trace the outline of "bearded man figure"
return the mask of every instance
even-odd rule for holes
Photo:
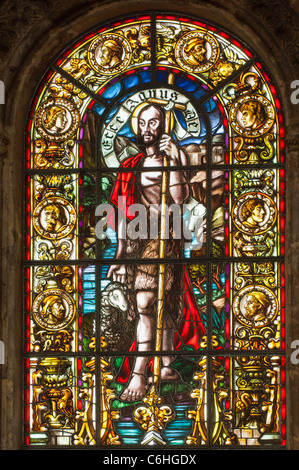
[[[166,154],[168,161],[168,195],[167,208],[174,204],[180,208],[189,196],[189,185],[185,172],[181,169],[188,164],[187,155],[179,149],[171,137],[165,133],[165,110],[158,105],[148,104],[142,108],[138,118],[138,139],[141,152],[137,155],[129,158],[123,162],[122,168],[136,168],[137,172],[120,172],[116,181],[111,200],[114,205],[125,214],[127,220],[133,219],[134,214],[130,213],[130,205],[138,203],[146,207],[148,228],[153,220],[153,211],[158,210],[160,203],[163,160]],[[146,260],[159,258],[159,236],[150,238],[149,228],[146,237],[136,239],[136,234],[130,234],[130,224],[127,223],[125,239],[119,238],[116,255],[116,259],[143,260],[137,264],[131,262],[111,266],[107,275],[110,279],[127,284],[130,295],[131,317],[137,316],[136,341],[133,348],[139,353],[134,362],[128,383],[120,398],[126,401],[140,400],[146,393],[150,382],[148,374],[149,353],[154,352],[156,332],[158,278],[159,263],[146,264]],[[174,259],[183,257],[183,236],[176,237],[174,227],[173,214],[168,211],[169,228],[165,254],[164,302],[162,349],[163,354],[160,381],[177,381],[181,376],[170,366],[174,359],[175,341],[175,333],[182,318],[183,308],[183,296],[186,271],[182,263],[167,263],[167,258]],[[203,326],[200,333],[192,331],[192,338],[198,343],[198,335],[203,333]],[[119,380],[125,382],[129,378],[120,375]],[[118,231],[122,232],[123,228],[118,226]],[[156,219],[159,224],[159,212]]]

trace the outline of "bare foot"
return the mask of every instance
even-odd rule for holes
[[[133,372],[130,382],[121,395],[120,398],[125,401],[136,401],[141,399],[146,393],[148,389],[147,381],[145,375],[134,373]]]

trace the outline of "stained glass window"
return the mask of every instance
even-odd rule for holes
[[[191,17],[158,12],[119,18],[96,27],[67,46],[47,67],[32,99],[25,130],[24,223],[25,232],[24,265],[24,446],[43,447],[145,448],[150,445],[184,449],[279,446],[286,444],[285,413],[284,301],[285,187],[284,121],[278,89],[256,52],[222,27]]]

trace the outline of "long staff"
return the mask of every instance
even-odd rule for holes
[[[161,193],[161,203],[160,210],[161,208],[159,251],[159,257],[162,261],[165,258],[166,250],[167,222],[167,199],[168,177],[168,170],[167,172],[168,160],[165,154],[163,160],[163,167]],[[157,311],[156,340],[155,349],[156,353],[160,353],[162,349],[163,329],[164,301],[165,271],[165,263],[159,263],[158,280]],[[161,357],[157,354],[154,359],[153,374],[153,382],[157,390],[158,388],[161,371]],[[166,111],[165,124],[165,133],[169,135],[170,127],[171,111]]]
[[[157,313],[156,336],[155,353],[153,369],[153,384],[149,393],[143,400],[148,406],[148,408],[140,407],[135,410],[135,417],[147,430],[146,434],[141,444],[167,444],[161,434],[161,429],[175,416],[173,411],[168,405],[163,405],[163,411],[159,412],[162,400],[159,396],[159,385],[161,373],[161,358],[158,354],[162,351],[163,331],[164,301],[165,271],[165,263],[160,261],[159,265],[158,278]],[[163,165],[161,191],[161,203],[159,253],[160,260],[165,259],[166,252],[167,230],[167,209],[168,169],[168,160],[166,155],[163,156]],[[165,133],[170,134],[171,112],[172,108],[177,107],[181,109],[186,107],[179,104],[175,104],[172,100],[168,101],[155,99],[150,99],[149,101],[163,105],[166,113],[165,118]],[[171,84],[173,79],[172,73],[169,78],[169,84]]]

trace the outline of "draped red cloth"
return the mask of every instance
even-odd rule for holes
[[[178,352],[184,346],[192,347],[195,351],[199,349],[201,339],[205,333],[205,329],[201,319],[197,304],[186,267],[184,269],[184,285],[182,318],[174,339],[175,348]],[[135,214],[130,213],[129,209],[132,204],[138,203],[137,195],[136,176],[133,172],[123,172],[119,171],[117,179],[111,197],[111,203],[124,213],[129,220],[133,219]],[[129,379],[133,358],[127,356],[124,360],[121,368],[116,379],[121,383],[125,383]],[[133,157],[128,158],[122,163],[121,168],[135,168],[145,155],[141,153]],[[130,352],[136,351],[136,343],[134,341],[129,349]],[[109,222],[113,227],[113,221],[111,220]]]
[[[112,194],[111,199],[111,203],[124,213],[126,217],[130,220],[134,219],[135,214],[132,214],[129,209],[132,204],[138,203],[137,193],[136,176],[133,172],[119,172],[115,184]],[[122,163],[121,168],[134,168],[137,166],[144,156],[143,152],[133,157],[129,157]],[[111,226],[115,228],[113,220],[108,220]]]

